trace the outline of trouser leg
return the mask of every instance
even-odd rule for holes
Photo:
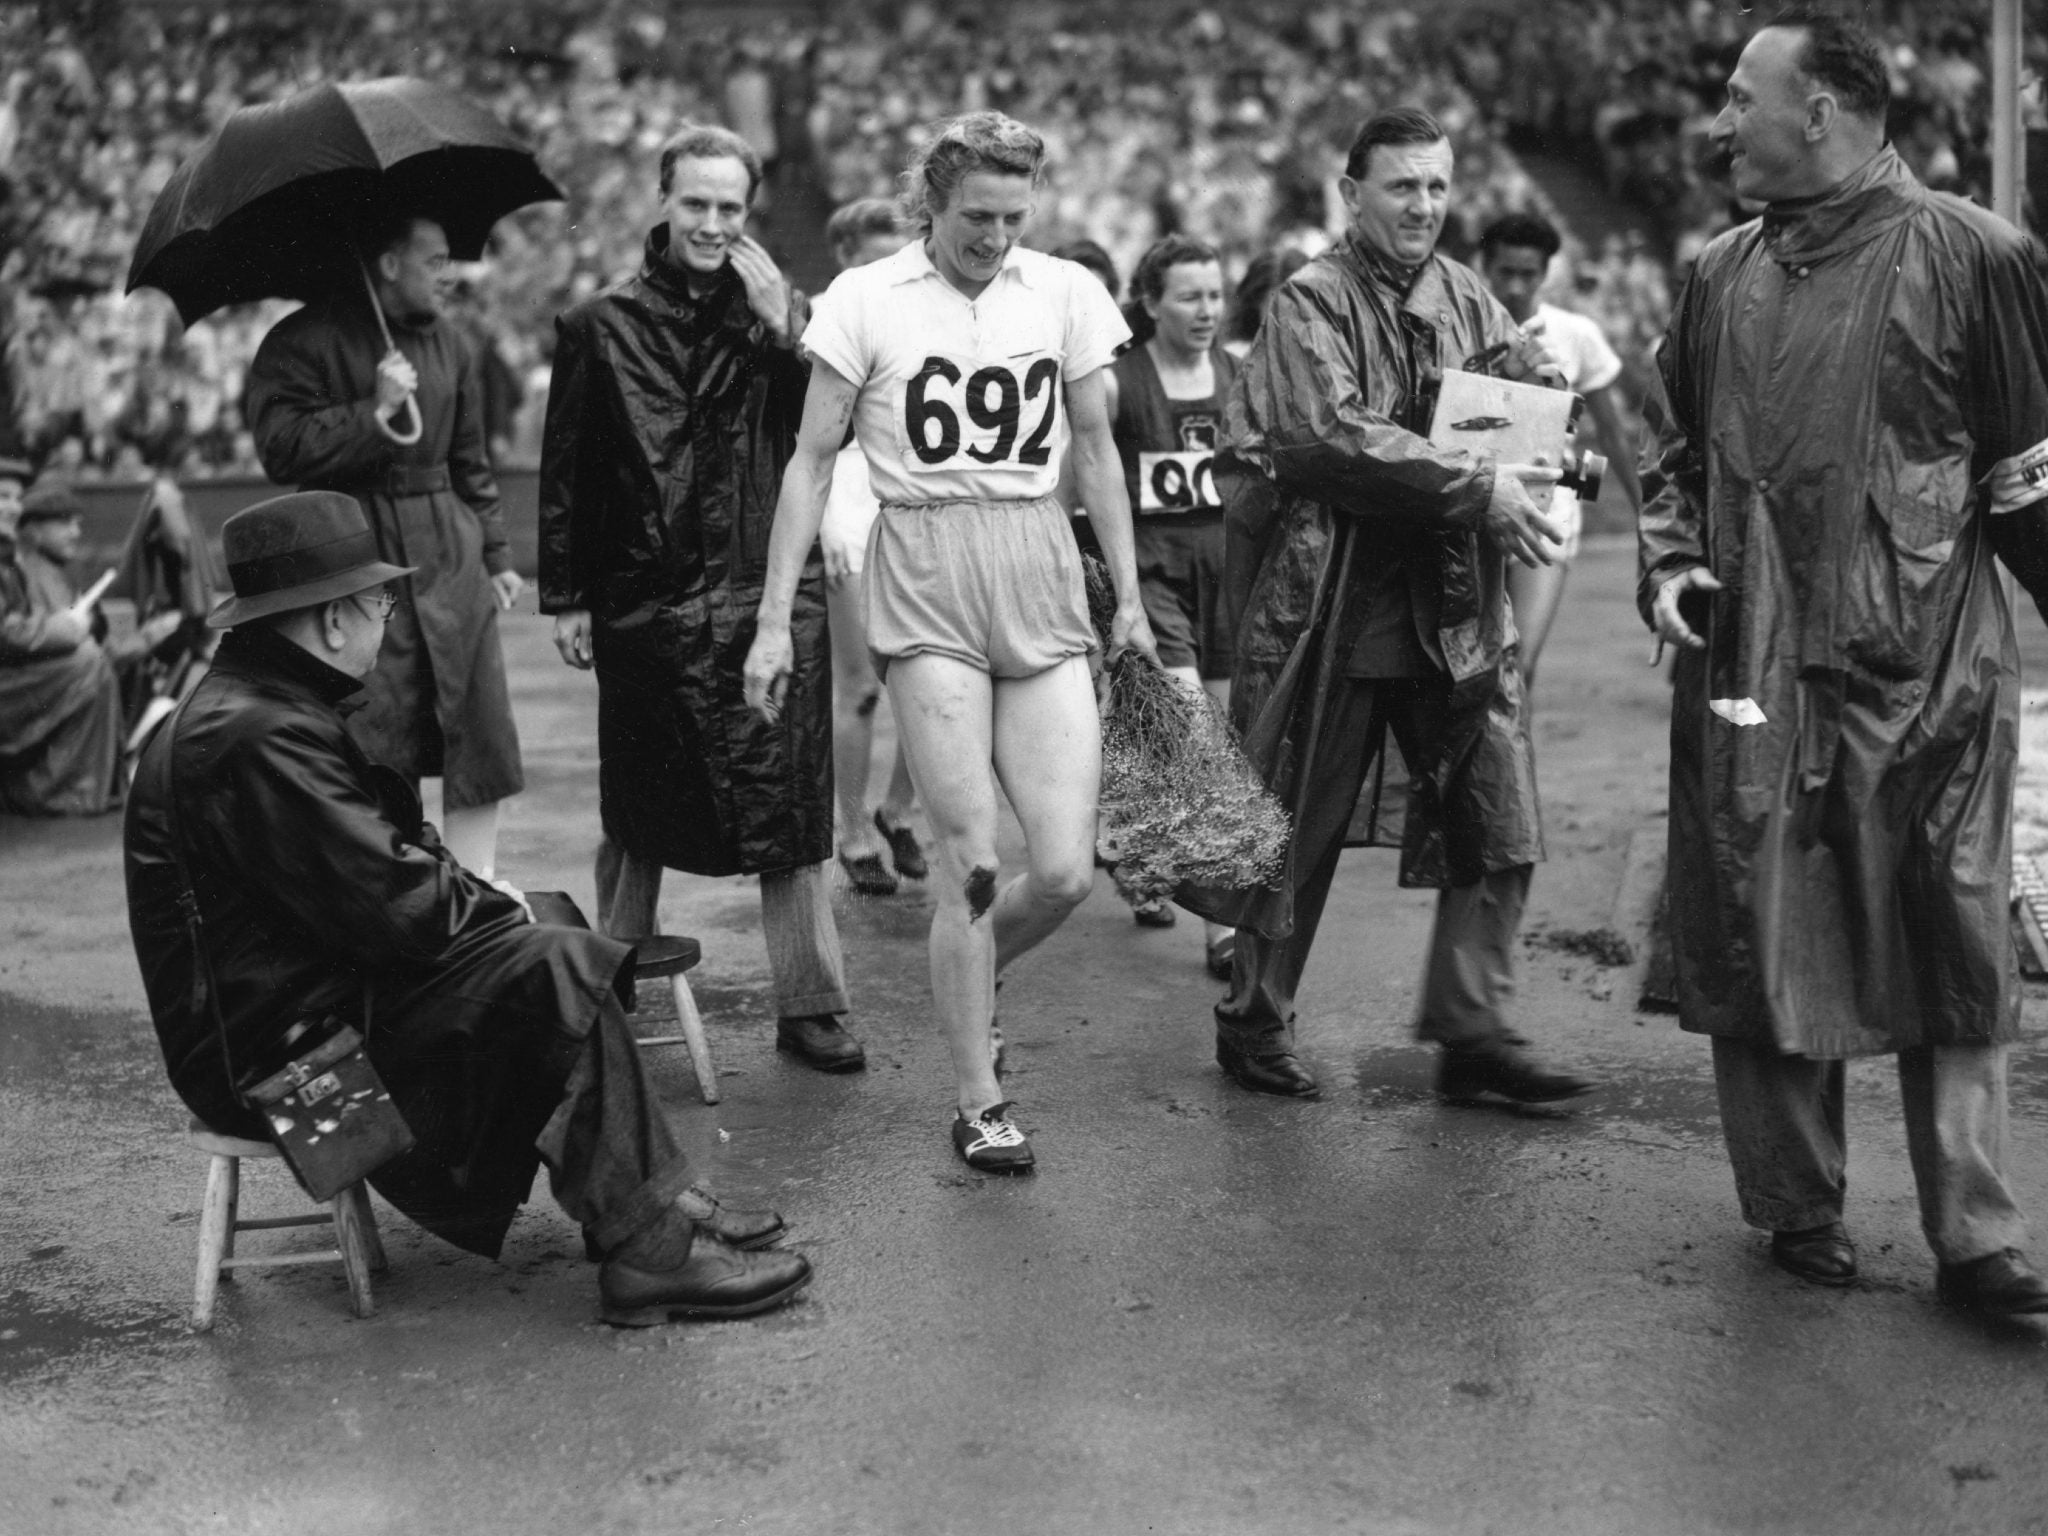
[[[1724,1133],[1743,1217],[1751,1226],[1774,1231],[1803,1231],[1840,1219],[1844,1207],[1846,1152],[1843,1063],[1780,1053],[1771,1043],[1716,1037],[1712,1041],[1714,1071]]]
[[[1506,1015],[1515,993],[1514,946],[1534,866],[1523,865],[1488,874],[1470,884],[1445,888],[1440,894],[1418,1008],[1417,1033],[1420,1039],[1453,1046],[1474,1046],[1512,1035]]]
[[[608,1252],[662,1220],[690,1180],[685,1155],[647,1078],[639,1050],[616,999],[607,994],[566,1084],[560,1104],[535,1142],[550,1171],[552,1191],[563,1210],[591,1233],[600,1248]]]
[[[664,868],[659,862],[638,858],[608,837],[601,841],[596,858],[597,926],[606,935],[629,943],[658,932],[658,903]]]
[[[1289,868],[1293,881],[1293,931],[1283,939],[1266,938],[1247,927],[1237,932],[1230,992],[1215,1010],[1219,1037],[1252,1054],[1291,1050],[1296,991],[1313,943],[1359,791],[1383,733],[1376,715],[1380,688],[1372,682],[1351,682],[1340,688],[1328,704],[1313,761],[1306,770],[1311,792],[1295,827]]]
[[[829,889],[824,864],[813,864],[762,874],[760,881],[764,929],[779,1018],[845,1014],[850,1006],[845,990],[842,954],[829,899]]]
[[[1939,1263],[1959,1264],[2026,1243],[2026,1223],[2002,1176],[2007,1120],[2007,1047],[1990,1045],[1916,1047],[1899,1053],[1898,1068],[1909,1154],[1918,1191],[1923,1230]]]

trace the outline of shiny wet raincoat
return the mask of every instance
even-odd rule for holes
[[[452,1243],[494,1257],[540,1163],[535,1139],[554,1112],[607,991],[617,984],[631,949],[587,929],[532,924],[516,901],[460,867],[421,820],[419,800],[397,772],[371,763],[342,725],[361,685],[283,638],[255,626],[230,632],[173,732],[161,728],[143,751],[128,805],[124,850],[131,933],[171,1084],[202,1121],[225,1133],[266,1140],[263,1119],[239,1103],[229,1080],[276,1069],[279,1036],[296,1019],[333,1012],[367,1023],[367,1052],[416,1138],[415,1147],[371,1176],[370,1183],[398,1209]],[[216,1023],[179,899],[189,878],[220,1012]]]
[[[349,727],[371,757],[411,778],[442,776],[444,809],[478,808],[519,792],[523,778],[489,577],[513,568],[497,487],[484,440],[481,373],[468,341],[449,322],[391,329],[396,346],[418,370],[422,437],[409,447],[386,438],[373,417],[376,370],[385,348],[366,294],[356,292],[308,306],[282,319],[266,336],[250,369],[246,411],[266,473],[281,486],[342,490],[362,502],[383,560],[416,568],[389,623],[363,709]]]
[[[1768,214],[1723,236],[1705,251],[1682,298],[1660,362],[1668,408],[1641,523],[1641,608],[1674,573],[1704,564],[1725,586],[1686,611],[1708,647],[1678,656],[1671,737],[1670,897],[1683,1027],[1821,1058],[2013,1038],[2019,1001],[2007,907],[2020,676],[2011,615],[1993,559],[1994,542],[2040,513],[1990,514],[1979,481],[1994,464],[2048,438],[2048,319],[2037,246],[1987,211],[1921,187],[1889,148],[1818,204]]]
[[[668,230],[653,230],[640,274],[559,317],[540,483],[540,607],[546,613],[589,610],[598,683],[601,811],[606,834],[636,856],[703,876],[766,872],[821,862],[832,854],[831,692],[822,557],[814,546],[796,592],[790,626],[794,665],[779,723],[765,724],[745,704],[742,672],[765,579],[767,545],[784,468],[793,453],[809,375],[797,346],[809,305],[792,291],[790,342],[777,343],[729,268],[701,300],[667,256]]]
[[[1494,485],[1491,461],[1428,442],[1427,431],[1442,367],[1467,367],[1514,334],[1514,322],[1468,267],[1434,256],[1402,294],[1365,259],[1354,237],[1311,263],[1279,290],[1229,401],[1225,436],[1235,463],[1226,495],[1231,567],[1227,584],[1244,593],[1231,707],[1251,760],[1296,818],[1321,790],[1302,772],[1334,691],[1351,685],[1345,673],[1365,621],[1372,563],[1398,544],[1418,609],[1436,616],[1429,652],[1450,690],[1450,709],[1405,774],[1389,744],[1366,780],[1347,845],[1400,845],[1403,886],[1455,886],[1543,858],[1535,779],[1505,588],[1505,557],[1479,530]],[[1292,929],[1292,871],[1282,889],[1227,897],[1183,890],[1177,899],[1208,915],[1280,937]]]

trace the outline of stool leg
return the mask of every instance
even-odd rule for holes
[[[336,1238],[351,1296],[351,1309],[357,1318],[368,1318],[375,1312],[370,1278],[372,1265],[370,1241],[364,1229],[364,1219],[357,1202],[356,1189],[352,1187],[336,1196],[331,1203]]]
[[[354,1200],[367,1247],[372,1273],[385,1273],[388,1269],[388,1262],[371,1203],[367,1182],[359,1182],[346,1192]]]
[[[194,1304],[191,1321],[194,1331],[206,1332],[212,1328],[221,1270],[220,1265],[231,1230],[238,1159],[214,1153],[210,1159],[205,1197],[201,1215]]]
[[[226,1183],[227,1187],[226,1214],[222,1245],[223,1258],[233,1258],[236,1252],[236,1237],[239,1220],[239,1158],[229,1158],[227,1163]],[[221,1283],[234,1284],[235,1276],[232,1269],[222,1269],[220,1274]]]
[[[717,1104],[720,1098],[715,1070],[710,1056],[701,1018],[685,975],[678,971],[671,979],[674,1002],[678,1020],[699,1085],[702,1098],[706,1104]]]

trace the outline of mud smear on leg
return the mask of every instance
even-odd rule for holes
[[[971,870],[964,883],[964,892],[970,912],[970,922],[979,921],[988,911],[993,904],[996,894],[996,872],[993,868],[978,866]]]

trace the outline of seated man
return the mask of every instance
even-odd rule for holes
[[[79,590],[72,568],[82,543],[84,506],[69,486],[55,482],[35,485],[23,498],[17,532],[17,559],[26,578],[31,600],[50,611],[74,607],[79,604]],[[183,627],[183,614],[167,610],[153,613],[138,626],[131,625],[122,633],[111,633],[105,610],[96,604],[84,608],[92,640],[100,647],[120,681],[125,728],[133,727],[139,679],[154,653]]]
[[[472,875],[447,854],[407,781],[367,760],[342,723],[374,664],[402,568],[381,562],[359,503],[335,491],[284,495],[235,515],[223,530],[232,595],[209,620],[229,630],[205,679],[141,754],[124,831],[131,929],[171,1083],[202,1122],[226,1134],[263,1138],[264,1121],[243,1105],[235,1086],[279,1065],[283,1035],[296,1021],[338,1015],[354,1023],[417,1144],[369,1179],[395,1207],[454,1244],[493,1258],[543,1159],[556,1197],[604,1257],[599,1284],[604,1319],[621,1326],[752,1314],[786,1302],[810,1280],[810,1265],[798,1254],[746,1252],[780,1233],[778,1215],[732,1211],[688,1185],[683,1155],[646,1080],[614,989],[632,950],[593,931],[533,924],[518,893]]]
[[[69,494],[38,489],[25,507],[20,492],[30,473],[21,461],[0,460],[0,815],[87,815],[101,813],[119,804],[118,762],[122,742],[119,685],[114,665],[93,636],[91,607],[77,602],[60,574],[49,571],[40,559],[17,550],[17,522],[28,515],[30,529],[47,514],[52,497]]]

